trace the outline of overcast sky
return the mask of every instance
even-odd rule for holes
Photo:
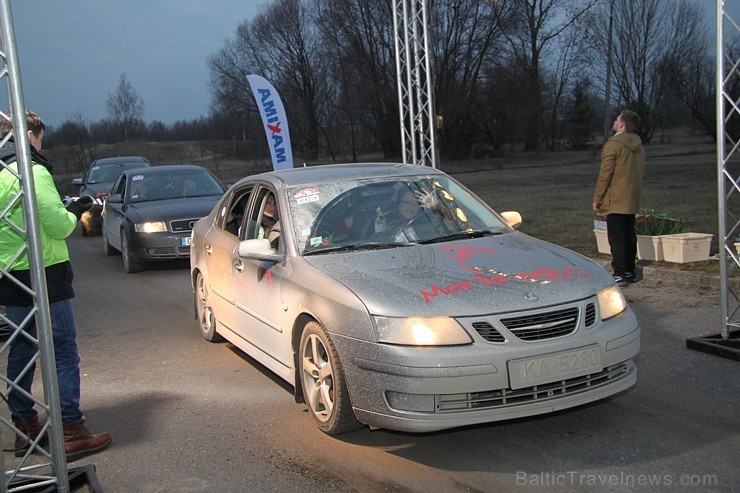
[[[159,120],[168,124],[209,114],[210,96],[206,58],[223,47],[226,39],[234,39],[237,24],[252,18],[268,0],[11,0],[24,95],[26,106],[35,111],[50,125],[57,125],[79,113],[88,122],[96,122],[107,117],[106,98],[117,89],[121,74],[125,75],[145,104],[144,122]],[[693,0],[700,4],[712,26],[716,19],[715,0]],[[1,90],[0,101],[3,110],[7,109],[7,91]],[[730,0],[733,9],[737,8],[740,0]]]
[[[206,116],[209,112],[210,96],[206,58],[223,47],[226,40],[234,38],[237,25],[255,15],[264,0],[11,0],[11,4],[26,107],[36,111],[48,125],[57,125],[79,112],[87,122],[95,122],[107,117],[106,98],[117,89],[121,74],[125,75],[145,104],[144,117],[145,122],[160,120],[166,123]],[[3,110],[7,110],[7,95],[3,93]]]

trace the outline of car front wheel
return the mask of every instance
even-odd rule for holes
[[[216,320],[211,306],[210,305],[209,295],[204,276],[200,272],[196,276],[196,290],[195,294],[196,298],[196,308],[201,334],[206,341],[213,342],[221,342],[225,339],[216,331]]]
[[[338,434],[355,430],[362,426],[357,420],[352,409],[340,359],[334,346],[324,328],[316,322],[309,322],[304,328],[300,342],[299,359],[300,376],[304,398],[310,413],[319,428],[324,432],[331,435]]]
[[[128,235],[125,231],[122,231],[121,236],[121,250],[124,268],[125,272],[132,273],[141,272],[144,268],[143,264],[135,260],[131,251],[130,242]]]

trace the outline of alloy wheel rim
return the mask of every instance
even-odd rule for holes
[[[325,346],[317,335],[311,334],[307,339],[302,355],[303,361],[303,385],[306,392],[307,405],[315,417],[322,422],[329,421],[334,407],[333,393],[334,389],[334,372]]]

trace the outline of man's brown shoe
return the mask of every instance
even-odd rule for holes
[[[13,451],[16,457],[20,457],[24,456],[32,441],[36,440],[42,429],[42,425],[39,421],[38,416],[35,416],[22,423],[14,422],[14,426],[26,435],[24,436],[16,434],[16,437]],[[44,446],[48,443],[48,434],[44,433],[37,445]]]
[[[112,440],[110,434],[106,432],[93,435],[84,427],[84,420],[80,420],[69,423],[63,425],[65,451],[67,456],[67,461],[74,461],[84,456],[98,451],[106,447]]]

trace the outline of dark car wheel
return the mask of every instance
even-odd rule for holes
[[[223,337],[217,332],[216,327],[217,323],[210,303],[208,290],[203,275],[198,272],[195,283],[196,289],[195,295],[196,308],[201,334],[206,341],[213,342],[220,342],[224,341]]]
[[[106,233],[105,227],[102,228],[102,233],[103,251],[106,256],[111,256],[115,254],[116,250],[111,246]]]
[[[128,235],[125,231],[122,231],[121,236],[121,250],[124,268],[125,272],[130,273],[134,273],[143,271],[144,265],[133,258],[132,253],[130,247],[130,243]]]
[[[315,322],[309,322],[304,328],[301,338],[299,353],[299,369],[304,399],[311,415],[319,428],[324,432],[331,435],[352,431],[362,427],[354,415],[344,377],[343,368],[338,355],[329,337],[322,326]]]

